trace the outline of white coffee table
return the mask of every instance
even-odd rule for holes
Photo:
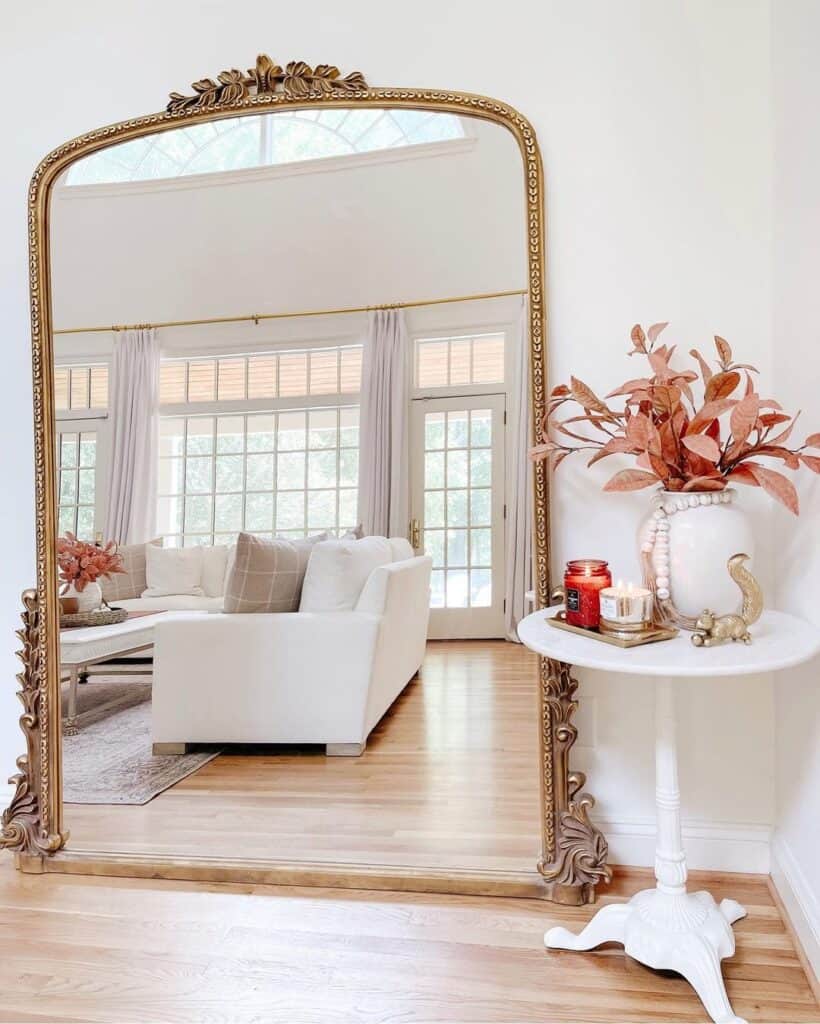
[[[733,643],[711,648],[694,648],[686,631],[675,639],[625,650],[552,627],[544,620],[561,606],[529,614],[517,627],[522,643],[544,657],[575,666],[654,678],[656,709],[656,777],[657,845],[655,859],[656,887],[636,894],[629,902],[604,906],[577,936],[560,926],[547,931],[544,944],[553,949],[588,950],[610,940],[622,943],[627,954],[655,969],[675,970],[691,983],[712,1019],[720,1024],[744,1024],[731,1010],[721,972],[721,960],[734,954],[735,946],[732,924],[747,913],[735,900],[725,899],[718,905],[708,892],[689,893],[686,889],[687,872],[682,842],[675,733],[674,678],[701,677],[705,679],[767,672],[791,667],[812,659],[820,650],[820,631],[802,620],[782,613],[766,612],[752,628],[753,642],[749,645]]]
[[[63,725],[64,735],[75,735],[78,731],[76,710],[78,683],[88,666],[150,649],[153,645],[153,631],[157,622],[175,614],[171,612],[162,612],[134,617],[116,624],[60,630],[60,654],[61,668],[69,670],[69,687],[68,712]]]

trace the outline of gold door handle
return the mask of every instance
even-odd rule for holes
[[[421,532],[419,520],[414,518],[410,521],[409,528],[409,540],[414,550],[419,550],[421,546]]]

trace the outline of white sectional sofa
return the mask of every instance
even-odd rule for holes
[[[391,540],[382,563],[372,568],[361,586],[354,568],[328,583],[333,593],[321,594],[310,562],[299,612],[238,614],[180,615],[155,627],[152,737],[156,753],[182,753],[191,743],[325,744],[328,754],[360,754],[369,734],[422,664],[427,637],[431,558],[415,557],[408,542]],[[331,610],[300,610],[306,606],[323,606]]]

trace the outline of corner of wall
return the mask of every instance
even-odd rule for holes
[[[771,878],[811,969],[815,975],[815,988],[820,974],[820,906],[813,890],[783,835],[777,832],[773,836],[771,855]]]

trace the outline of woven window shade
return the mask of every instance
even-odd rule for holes
[[[248,399],[272,398],[277,396],[277,357],[273,355],[253,356],[248,359],[247,381]]]
[[[219,359],[218,367],[217,399],[221,401],[226,400],[243,400],[246,396],[246,361],[243,357],[235,359]]]
[[[96,366],[90,368],[90,407],[96,409],[105,409],[108,405],[108,368],[104,366]]]
[[[188,388],[187,401],[192,402],[214,401],[216,388],[216,365],[214,360],[188,363]]]
[[[87,409],[89,402],[89,369],[86,367],[73,367],[70,372],[70,403],[71,409]]]
[[[172,403],[183,403],[186,399],[186,380],[187,364],[183,362],[162,362],[160,370],[160,402],[165,404]]]

